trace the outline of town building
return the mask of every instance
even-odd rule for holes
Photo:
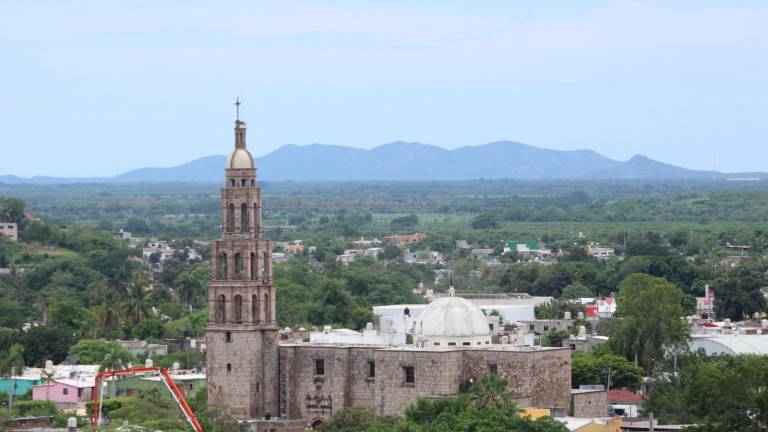
[[[246,125],[238,118],[235,123],[235,148],[228,158],[221,195],[222,230],[220,239],[212,242],[213,273],[209,293],[209,319],[206,336],[207,354],[208,404],[248,423],[251,430],[301,430],[305,424],[316,428],[341,409],[354,406],[368,407],[379,415],[400,415],[420,397],[437,397],[457,394],[462,383],[477,379],[487,373],[497,374],[507,380],[510,391],[521,406],[543,407],[564,414],[570,406],[571,350],[491,343],[492,334],[484,314],[473,302],[454,296],[435,300],[424,308],[420,319],[414,322],[413,343],[395,346],[381,344],[381,338],[372,335],[373,344],[366,340],[367,329],[360,334],[329,331],[315,337],[315,342],[290,337],[278,331],[275,315],[275,287],[272,277],[271,242],[261,237],[261,191],[256,185],[256,168],[245,143]],[[422,240],[423,234],[385,239],[396,244],[407,244]]]
[[[18,225],[15,223],[4,222],[0,222],[0,237],[14,242],[18,241]]]
[[[405,246],[410,244],[417,243],[427,238],[424,234],[416,233],[415,234],[405,235],[395,235],[382,237],[384,241],[400,246]]]

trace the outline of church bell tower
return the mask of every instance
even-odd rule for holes
[[[261,190],[256,185],[256,170],[253,157],[246,147],[246,123],[239,119],[240,99],[236,101],[237,117],[234,130],[235,138],[234,149],[227,160],[225,171],[225,183],[221,190],[221,238],[211,243],[212,265],[212,279],[208,296],[209,317],[206,334],[207,354],[207,386],[209,406],[221,410],[238,419],[262,418],[268,412],[278,415],[278,331],[275,312],[275,287],[272,280],[271,242],[261,238]]]

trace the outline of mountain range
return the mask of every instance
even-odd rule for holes
[[[286,145],[256,160],[259,179],[269,181],[361,181],[384,180],[396,181],[490,179],[703,179],[730,177],[751,177],[768,178],[765,173],[745,173],[725,174],[721,172],[692,170],[656,161],[638,154],[626,161],[616,161],[591,150],[564,151],[545,149],[510,141],[500,141],[476,146],[467,146],[449,150],[440,147],[413,142],[395,142],[379,146],[369,150],[340,146],[320,144],[304,145]],[[0,176],[0,183],[71,183],[94,182],[221,182],[226,156],[212,155],[173,167],[161,168],[140,168],[111,177],[93,178],[76,178]]]

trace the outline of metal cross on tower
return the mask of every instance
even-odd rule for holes
[[[239,101],[239,97],[237,97],[235,102],[237,113],[237,119],[239,122],[239,113],[241,102]]]

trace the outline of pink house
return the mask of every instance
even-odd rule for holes
[[[54,401],[59,409],[85,409],[85,402],[92,400],[94,381],[93,377],[83,379],[72,379],[64,378],[55,380],[50,384],[35,385],[32,389],[33,400],[47,400]]]

